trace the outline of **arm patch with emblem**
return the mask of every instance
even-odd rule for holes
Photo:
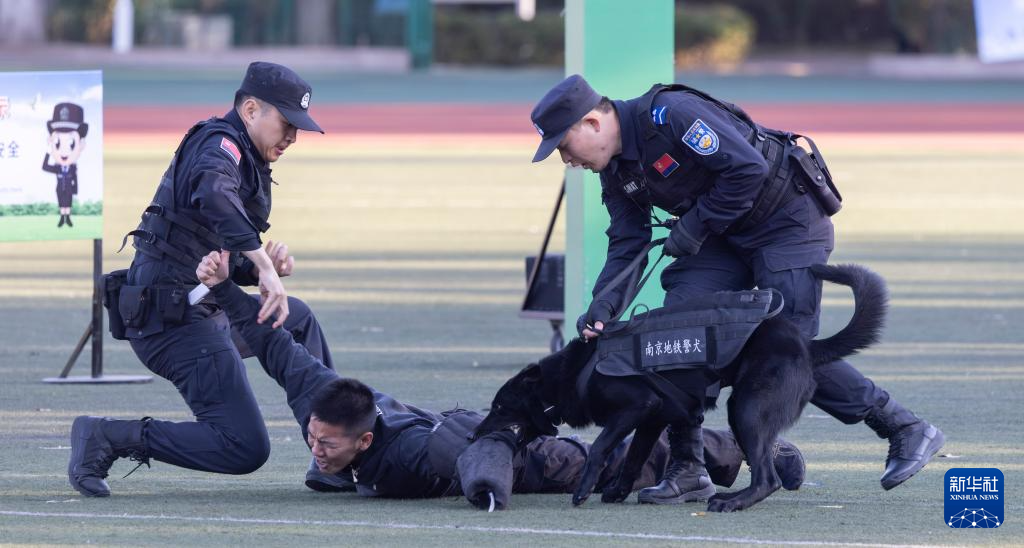
[[[220,149],[226,152],[234,161],[237,166],[240,162],[241,154],[236,144],[226,137],[222,137],[220,144]]]
[[[684,143],[698,154],[705,156],[715,153],[719,148],[719,138],[709,125],[702,120],[698,118],[690,127],[682,139]]]

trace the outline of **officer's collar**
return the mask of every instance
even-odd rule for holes
[[[236,110],[233,108],[222,118],[230,125],[239,132],[242,138],[242,145],[249,151],[249,155],[253,160],[258,168],[265,170],[269,168],[269,164],[264,160],[259,152],[255,147],[250,138],[246,127]]]
[[[608,166],[613,172],[617,172],[623,163],[635,163],[640,159],[637,134],[637,125],[634,113],[635,108],[634,101],[613,100],[612,104],[619,122],[621,149],[620,153],[612,158]]]

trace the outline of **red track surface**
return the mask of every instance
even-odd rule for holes
[[[937,104],[814,103],[810,104],[760,104],[746,105],[747,110],[760,124],[796,132],[901,133],[935,133],[954,132],[977,133],[1024,133],[1024,107],[1013,104],[1002,105],[959,103]],[[530,105],[522,104],[353,104],[317,106],[311,113],[328,134],[521,134],[534,132],[529,122]],[[226,106],[187,106],[183,107],[117,106],[105,108],[105,131],[112,133],[183,133],[192,122],[225,112]]]

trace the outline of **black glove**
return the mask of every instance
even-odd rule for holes
[[[663,246],[663,251],[665,255],[678,258],[680,257],[695,255],[699,250],[703,241],[697,239],[686,230],[683,222],[676,222],[671,229],[669,234]]]
[[[601,300],[593,302],[585,313],[578,318],[576,328],[581,337],[585,328],[592,327],[598,322],[608,323],[614,314],[614,309],[610,302]]]

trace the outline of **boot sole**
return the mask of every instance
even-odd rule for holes
[[[715,486],[711,485],[706,488],[696,491],[692,491],[684,493],[676,497],[666,498],[656,498],[641,492],[638,496],[638,503],[643,504],[668,505],[682,504],[689,502],[706,502],[708,499],[716,494]]]
[[[71,431],[70,438],[72,449],[67,468],[69,484],[78,492],[84,496],[89,497],[110,497],[110,491],[93,492],[83,488],[73,480],[73,472],[75,463],[82,460],[82,452],[84,445],[81,438],[81,434],[87,422],[91,417],[81,416],[74,420]]]
[[[944,446],[945,438],[943,432],[935,426],[931,427],[935,429],[936,434],[929,443],[925,453],[920,462],[920,465],[913,469],[905,478],[887,483],[882,483],[883,489],[888,491],[902,484],[911,478],[923,469],[940,449]]]

